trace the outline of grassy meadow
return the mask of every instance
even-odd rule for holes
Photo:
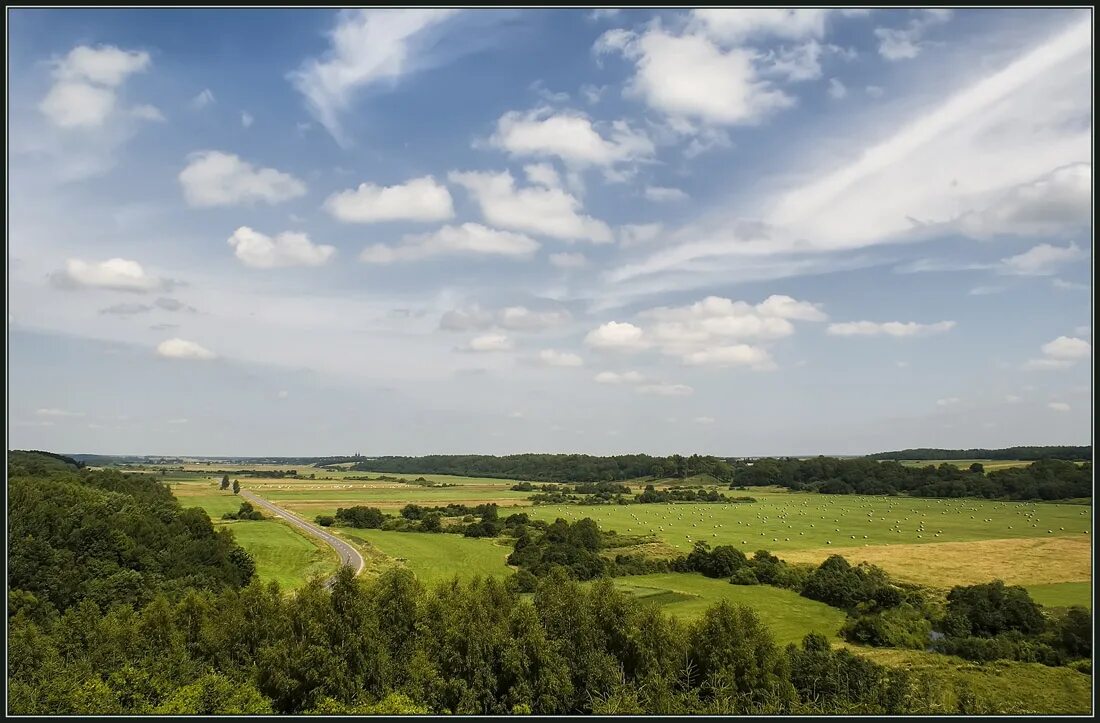
[[[505,561],[511,551],[511,545],[503,545],[492,539],[480,538],[466,538],[448,534],[434,534],[363,529],[341,529],[340,534],[358,547],[370,546],[384,554],[391,564],[395,563],[407,567],[427,586],[458,576],[463,579],[479,576],[503,577],[513,573]]]
[[[255,561],[257,574],[261,580],[278,582],[284,590],[295,590],[315,575],[326,577],[336,571],[339,561],[335,551],[329,546],[305,536],[289,525],[277,520],[246,520],[218,523],[231,529],[238,543],[248,551]]]

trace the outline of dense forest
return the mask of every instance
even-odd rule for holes
[[[721,481],[730,480],[730,466],[720,458],[699,455],[659,457],[643,455],[597,456],[574,454],[520,454],[503,456],[479,455],[432,455],[420,457],[378,457],[353,465],[352,469],[365,471],[428,474],[444,474],[566,483],[622,481],[642,477],[686,477],[699,474],[709,474]]]
[[[751,463],[743,462],[735,465],[732,486],[778,485],[792,489],[832,494],[905,494],[928,497],[978,497],[990,499],[1030,500],[1035,499],[1051,500],[1092,497],[1091,463],[1078,464],[1066,460],[1043,459],[1026,466],[995,470],[987,473],[979,462],[963,470],[947,462],[937,466],[909,467],[896,462],[865,459],[841,459],[829,457],[817,457],[808,459],[758,459]]]
[[[969,460],[975,459],[998,460],[1017,460],[1032,461],[1044,459],[1060,459],[1076,461],[1088,461],[1092,459],[1090,446],[1018,446],[1009,448],[993,449],[943,449],[919,448],[877,453],[866,456],[871,459],[890,460]]]

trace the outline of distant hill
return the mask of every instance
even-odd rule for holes
[[[46,472],[63,471],[73,471],[85,467],[84,463],[67,456],[49,452],[34,450],[13,450],[8,453],[9,471],[13,473],[17,470],[25,474],[41,474]]]
[[[1091,446],[1020,446],[1000,449],[946,449],[920,448],[886,452],[867,455],[869,459],[888,460],[951,460],[974,459],[1007,460],[1020,460],[1033,461],[1043,459],[1057,459],[1079,461],[1087,461],[1092,459]]]

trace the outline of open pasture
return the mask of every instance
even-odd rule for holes
[[[1029,593],[1034,600],[1047,607],[1058,607],[1081,606],[1092,609],[1092,587],[1091,582],[1084,582],[1068,582],[1033,585],[1026,586]]]
[[[981,463],[986,472],[1016,467],[1026,467],[1033,462],[1025,460],[1001,460],[979,459],[966,459],[964,460],[898,460],[901,465],[911,467],[939,466],[945,463],[964,469],[968,468],[974,463]]]
[[[339,560],[334,550],[323,543],[300,533],[281,521],[269,519],[256,521],[248,520],[219,523],[218,527],[227,527],[232,531],[237,541],[255,560],[257,576],[263,581],[277,581],[284,590],[293,590],[299,588],[315,575],[327,576],[336,571]]]
[[[334,528],[343,537],[360,547],[370,546],[382,552],[396,563],[406,566],[425,584],[430,585],[450,579],[456,575],[466,579],[476,575],[497,577],[509,575],[512,571],[505,562],[511,551],[511,545],[503,545],[492,539],[468,538],[442,533],[437,534],[344,528]]]
[[[846,617],[843,611],[803,597],[792,591],[763,585],[747,586],[733,585],[723,579],[711,579],[695,573],[665,573],[615,578],[615,587],[641,599],[661,606],[662,610],[685,621],[697,618],[710,606],[722,600],[753,608],[773,633],[780,644],[800,641],[809,632],[818,632],[835,639]]]
[[[1086,539],[1091,526],[1091,509],[1080,506],[1043,503],[841,495],[774,493],[751,490],[745,493],[758,499],[756,503],[689,503],[633,505],[539,505],[526,510],[532,517],[552,521],[559,516],[573,522],[589,516],[605,529],[636,535],[649,534],[687,552],[697,540],[713,545],[730,544],[750,553],[760,548],[779,552],[800,549],[889,545],[907,545],[1016,538],[1043,538],[1075,535]]]

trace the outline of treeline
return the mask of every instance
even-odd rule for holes
[[[414,474],[441,474],[526,480],[541,482],[579,483],[614,482],[644,477],[679,478],[708,474],[723,482],[730,480],[731,469],[727,460],[702,455],[658,457],[643,455],[597,456],[574,454],[521,454],[504,456],[478,455],[434,455],[418,457],[378,457],[355,464],[352,470]]]
[[[206,513],[200,509],[182,509],[169,490],[151,476],[107,471],[79,470],[72,466],[53,468],[54,456],[37,457],[48,469],[42,472],[32,453],[9,454],[8,509],[8,565],[9,613],[24,609],[37,615],[51,615],[87,601],[103,606],[122,602],[141,607],[162,592],[176,597],[191,589],[215,590],[247,584],[255,572],[250,556],[235,543],[229,530],[216,531]]]
[[[1091,446],[1018,446],[1009,448],[993,449],[944,449],[920,448],[878,453],[867,455],[869,459],[892,460],[962,460],[973,459],[1034,461],[1044,459],[1061,459],[1075,461],[1088,461],[1092,459]]]
[[[890,461],[817,457],[806,459],[758,459],[751,463],[739,463],[734,467],[732,487],[748,485],[778,485],[792,489],[834,494],[908,495],[931,497],[977,497],[991,499],[1029,500],[1036,499],[1051,500],[1092,497],[1091,463],[1078,464],[1070,461],[1051,459],[1038,460],[1025,467],[1016,467],[986,472],[979,462],[964,470],[946,462],[937,466],[911,467]]]

